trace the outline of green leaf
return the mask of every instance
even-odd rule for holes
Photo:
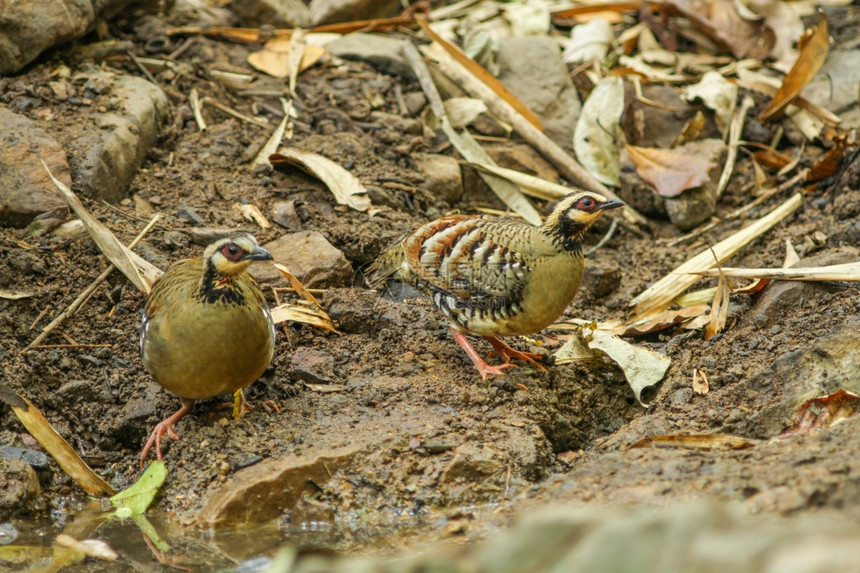
[[[110,498],[111,503],[119,510],[125,509],[131,511],[131,515],[139,515],[144,513],[157,494],[167,475],[166,467],[163,461],[153,461],[142,476],[135,484]]]

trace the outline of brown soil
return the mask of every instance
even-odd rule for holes
[[[483,383],[427,300],[401,300],[366,288],[360,270],[390,242],[417,225],[451,211],[503,206],[482,185],[471,186],[460,201],[449,203],[425,192],[407,150],[439,150],[444,141],[414,141],[416,136],[371,122],[367,92],[384,95],[379,111],[399,114],[394,85],[405,93],[421,91],[415,83],[380,74],[364,63],[315,67],[302,74],[299,84],[300,112],[294,143],[347,166],[369,188],[377,213],[371,216],[339,206],[321,183],[297,171],[250,171],[243,165],[271,132],[207,110],[211,128],[201,134],[189,112],[187,95],[193,87],[248,112],[254,102],[278,109],[275,98],[233,96],[206,77],[215,62],[242,66],[250,48],[198,37],[181,58],[196,70],[162,83],[172,105],[171,120],[128,191],[152,201],[166,217],[137,250],[161,268],[180,258],[199,255],[203,247],[170,232],[189,228],[179,210],[192,207],[208,227],[248,227],[264,244],[287,231],[276,226],[264,232],[242,221],[231,206],[240,200],[256,204],[267,215],[278,201],[295,200],[305,230],[318,230],[350,260],[356,273],[353,287],[329,290],[323,301],[343,334],[332,334],[301,324],[281,324],[272,367],[245,394],[256,409],[237,423],[217,398],[200,404],[177,426],[181,439],[165,447],[169,476],[157,504],[173,524],[189,524],[212,494],[246,465],[290,455],[311,456],[345,446],[362,446],[344,469],[277,521],[282,535],[299,530],[299,523],[336,523],[336,529],[298,539],[304,546],[338,548],[400,546],[404,538],[380,536],[393,528],[410,538],[486,531],[520,509],[527,498],[583,503],[636,502],[664,503],[705,494],[742,501],[768,491],[773,499],[759,497],[754,509],[786,512],[826,506],[857,511],[860,476],[856,448],[860,425],[856,420],[811,436],[732,452],[628,449],[630,443],[653,434],[722,432],[768,439],[751,415],[777,403],[781,393],[767,382],[766,372],[780,355],[810,346],[860,309],[857,290],[818,285],[766,323],[754,320],[757,295],[733,297],[727,333],[705,342],[700,332],[670,331],[634,341],[666,353],[674,362],[665,379],[651,394],[649,409],[638,406],[619,369],[604,365],[557,365],[543,372],[523,366]],[[105,268],[106,261],[92,241],[33,238],[22,230],[4,229],[0,246],[0,287],[39,290],[38,297],[0,301],[0,347],[7,385],[27,396],[100,475],[120,490],[139,478],[138,453],[152,426],[177,408],[179,401],[159,388],[145,372],[139,358],[138,327],[144,298],[119,274],[114,272],[85,307],[61,326],[62,333],[81,344],[108,347],[20,351]],[[801,255],[860,243],[860,182],[856,160],[833,186],[819,185],[793,217],[744,249],[735,266],[780,266],[786,238],[801,248]],[[620,270],[620,284],[606,295],[586,284],[565,316],[598,319],[621,317],[629,300],[704,246],[667,248],[650,236],[622,227],[591,259],[597,267]],[[11,108],[24,96],[55,114],[39,124],[60,139],[66,117],[83,113],[80,107],[51,100],[49,70],[64,61],[61,53],[4,84],[0,101]],[[82,504],[86,496],[54,465],[38,473],[46,502],[16,509],[14,515],[46,515],[60,528]],[[337,392],[316,392],[291,375],[291,357],[298,347],[317,349],[334,357]],[[143,228],[128,198],[114,210],[85,197],[85,206],[127,243]],[[168,24],[161,16],[136,16],[111,22],[112,35],[133,40],[143,54],[144,38],[134,33],[144,20],[157,30]],[[0,444],[36,448],[8,407],[0,405]],[[719,208],[725,213],[747,202],[742,176],[733,179]],[[695,367],[708,371],[711,393],[695,397],[689,389]],[[736,230],[740,225],[722,225],[703,239],[712,244]],[[655,237],[677,236],[670,224],[653,221]],[[280,81],[260,79],[260,88],[283,89]],[[595,243],[609,223],[597,227],[587,240]],[[828,235],[822,246],[810,239],[816,230]],[[110,65],[138,74],[131,63],[115,62]],[[62,344],[68,340],[56,332],[45,343]],[[245,555],[267,548],[249,544]],[[551,331],[543,345],[554,351]],[[775,201],[752,213],[761,216]],[[487,512],[500,503],[505,512]]]

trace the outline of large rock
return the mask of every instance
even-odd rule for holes
[[[310,459],[298,456],[290,456],[280,459],[273,459],[240,471],[228,480],[219,492],[211,497],[207,505],[198,518],[202,525],[213,528],[235,527],[267,521],[278,517],[282,511],[294,509],[305,493],[312,492],[329,480],[335,472],[349,463],[361,447],[346,447],[328,451],[318,457]]]
[[[341,251],[332,246],[321,233],[314,231],[302,231],[285,235],[278,239],[262,246],[272,254],[274,261],[288,267],[291,273],[307,288],[325,288],[350,285],[353,275],[352,266]],[[281,278],[280,271],[269,265],[255,265],[248,270],[258,282],[270,282]]]
[[[61,146],[43,130],[27,118],[0,107],[0,193],[0,226],[26,226],[38,215],[52,211],[58,212],[60,219],[69,212],[67,204],[42,165],[43,160],[55,177],[65,184],[71,186],[70,170]]]
[[[309,11],[307,6],[300,0],[242,0],[231,3],[231,8],[242,20],[245,25],[254,27],[262,25],[291,28],[296,27],[307,27],[310,21]]]
[[[545,133],[559,145],[567,149],[571,149],[575,124],[581,108],[580,102],[566,66],[563,62],[559,45],[555,40],[547,36],[529,36],[525,37],[511,37],[501,40],[497,60],[500,67],[499,80],[516,96],[543,122]]]
[[[87,124],[71,141],[65,142],[68,152],[76,187],[92,198],[116,202],[124,198],[130,179],[141,165],[149,150],[156,142],[161,125],[166,121],[168,113],[168,100],[159,87],[142,78],[102,71],[91,67],[86,73],[88,80],[84,90],[94,95],[94,103],[101,107],[115,111],[93,113],[86,118]]]
[[[13,74],[35,59],[41,52],[57,44],[81,37],[91,30],[97,21],[107,19],[116,14],[129,4],[130,0],[41,0],[37,2],[6,0],[0,3],[0,75]]]

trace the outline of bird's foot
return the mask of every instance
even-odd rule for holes
[[[486,380],[489,375],[503,375],[505,370],[514,366],[509,360],[504,364],[497,366],[490,366],[479,356],[464,334],[451,329],[454,338],[467,354],[479,372],[483,380]]]
[[[542,371],[546,371],[546,369],[539,361],[545,358],[542,354],[519,351],[511,347],[496,337],[486,336],[484,338],[493,346],[494,352],[501,357],[505,364],[509,364],[512,358],[523,360],[528,362],[534,365]]]
[[[141,453],[140,460],[140,468],[143,469],[149,451],[155,446],[157,460],[163,460],[163,456],[161,450],[161,438],[166,433],[172,440],[179,440],[179,437],[173,429],[176,423],[192,409],[193,401],[189,404],[184,404],[178,411],[168,418],[156,425],[149,437]]]

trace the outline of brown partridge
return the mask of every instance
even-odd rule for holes
[[[369,269],[372,282],[388,276],[397,275],[423,293],[432,297],[433,304],[449,320],[453,336],[473,362],[484,380],[490,374],[502,374],[504,369],[511,367],[510,357],[535,362],[539,355],[516,351],[496,337],[532,334],[548,326],[564,312],[576,293],[582,276],[584,262],[581,243],[584,232],[607,210],[621,207],[624,203],[589,192],[579,192],[561,199],[543,224],[535,227],[516,219],[481,216],[447,216],[423,225],[380,256]],[[476,353],[464,333],[481,334],[505,362],[498,366],[490,366]]]
[[[171,266],[154,285],[146,304],[140,334],[140,345],[143,362],[147,370],[162,387],[180,397],[181,409],[157,425],[143,448],[140,458],[142,467],[150,449],[155,446],[157,458],[162,460],[161,439],[166,432],[172,439],[179,439],[173,429],[178,420],[189,412],[197,400],[225,393],[233,393],[253,383],[264,371],[272,359],[274,347],[274,328],[270,312],[260,288],[245,270],[252,262],[272,260],[272,256],[259,246],[251,234],[238,232],[216,241],[206,248],[202,258],[182,260]]]

